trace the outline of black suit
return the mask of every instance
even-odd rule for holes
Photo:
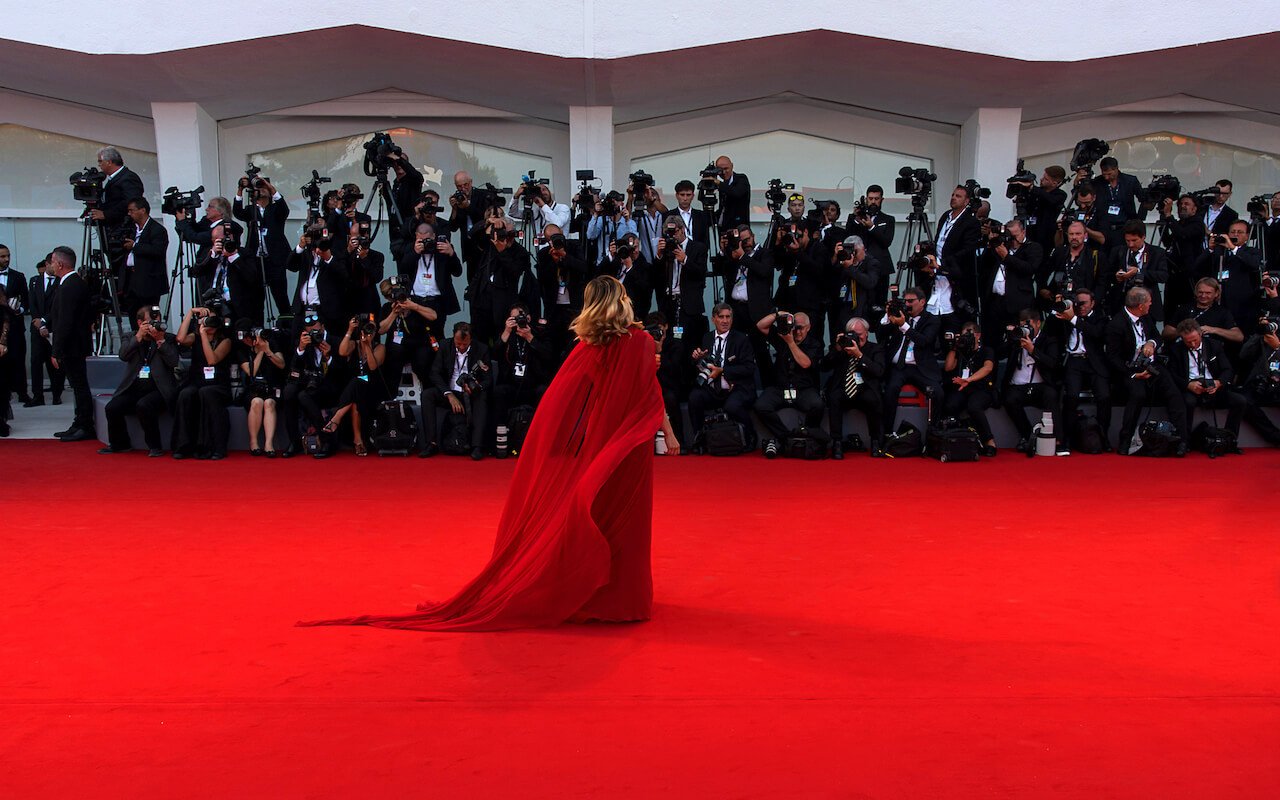
[[[290,307],[290,300],[288,295],[286,270],[292,247],[285,230],[290,207],[283,198],[273,200],[264,207],[254,202],[247,210],[238,196],[233,203],[233,215],[247,223],[249,231],[241,252],[252,259],[262,255],[263,271],[273,302],[281,313]],[[233,222],[233,226],[239,233],[239,226]]]
[[[92,326],[94,318],[89,287],[77,272],[72,272],[64,276],[55,294],[50,330],[52,334],[52,354],[65,374],[75,396],[75,413],[71,428],[90,433],[94,431],[94,413],[87,375],[86,359],[92,352]]]
[[[1239,219],[1239,214],[1229,206],[1224,205],[1215,218],[1210,231],[1215,235],[1224,235],[1229,231],[1230,225]],[[1203,236],[1203,232],[1206,228],[1207,208],[1201,208],[1196,215]]]
[[[197,247],[194,259],[196,263],[204,260],[212,247],[212,229],[219,224],[229,227],[237,240],[243,240],[243,226],[233,220],[220,220],[215,222],[206,217],[199,220],[194,220],[189,216],[182,219],[175,219],[174,227],[180,241],[193,244]]]
[[[686,224],[678,208],[677,208],[668,211],[665,215],[664,220],[674,218],[678,219],[685,225],[689,238],[710,248],[710,236],[711,216],[707,211],[692,208],[689,210],[690,218]]]
[[[494,385],[487,371],[478,376],[483,387],[482,391],[474,394],[467,394],[452,387],[452,375],[457,361],[458,353],[454,340],[450,338],[441,344],[440,351],[432,363],[430,388],[424,388],[422,396],[423,426],[423,440],[428,447],[438,443],[436,415],[436,408],[450,408],[446,395],[452,393],[460,399],[471,427],[471,444],[473,448],[480,448],[484,440],[488,394]],[[464,369],[471,369],[478,364],[489,364],[489,349],[473,337],[467,353]]]
[[[160,416],[174,403],[179,389],[175,373],[179,358],[176,340],[173,334],[165,333],[162,342],[157,343],[149,338],[140,344],[135,336],[127,337],[118,356],[125,364],[124,374],[105,410],[108,426],[108,442],[113,449],[125,449],[132,447],[125,417],[132,412],[138,416],[148,449],[161,449]]]
[[[896,218],[880,211],[872,217],[872,223],[870,229],[862,224],[856,216],[850,214],[845,225],[845,235],[855,235],[862,239],[866,247],[868,256],[874,257],[880,268],[878,282],[875,289],[873,305],[884,306],[887,298],[888,286],[896,271],[896,265],[890,250],[896,231]]]
[[[348,278],[346,262],[335,252],[328,263],[320,266],[320,270],[316,277],[316,290],[320,314],[327,330],[345,331],[348,323],[347,306],[344,292]],[[317,258],[313,250],[299,252],[295,250],[288,259],[287,270],[299,273],[292,304],[294,319],[294,339],[301,330],[304,290],[310,280]]]
[[[117,228],[129,222],[127,215],[128,201],[145,196],[144,187],[140,177],[126,166],[121,166],[105,184],[99,208],[104,214],[103,224],[109,228]]]
[[[1104,179],[1099,176],[1094,182],[1096,197],[1096,204],[1110,226],[1117,229],[1129,220],[1139,218],[1137,198],[1142,188],[1136,176],[1120,172],[1117,177],[1117,184],[1114,188]],[[1113,206],[1118,210],[1112,213]]]
[[[679,295],[673,293],[672,288],[676,280],[676,265],[673,258],[665,257],[654,264],[655,287],[658,301],[658,307],[673,327],[682,327],[680,339],[687,343],[700,341],[709,327],[705,309],[705,293],[707,273],[707,247],[687,238],[683,244],[686,260],[679,268]]]
[[[581,310],[583,305],[585,287],[590,274],[587,262],[566,247],[564,257],[558,262],[554,260],[549,246],[539,250],[536,256],[537,276],[544,319],[548,321],[551,349],[557,361],[566,355],[572,343],[569,325]],[[505,321],[508,307],[501,312]],[[568,303],[560,303],[561,296],[566,299]],[[611,263],[606,260],[602,265]]]
[[[1193,271],[1193,278],[1216,277],[1221,285],[1221,304],[1227,308],[1238,323],[1248,326],[1259,316],[1259,297],[1261,286],[1261,254],[1252,247],[1243,246],[1236,249],[1234,253],[1224,248],[1213,248],[1200,256]]]
[[[884,436],[883,420],[884,412],[883,384],[887,371],[887,355],[885,346],[868,340],[860,349],[862,354],[860,358],[853,359],[833,344],[831,349],[820,363],[821,369],[832,371],[826,389],[829,432],[834,442],[842,441],[844,434],[843,416],[847,410],[856,409],[863,411],[867,421],[870,445],[874,450],[882,444]],[[856,387],[851,398],[847,391],[851,362]]]
[[[829,285],[830,255],[819,240],[814,237],[806,247],[794,251],[784,246],[774,246],[769,255],[774,265],[780,272],[774,298],[775,308],[796,313],[803,312],[808,314],[816,330],[820,331],[826,299],[824,289]]]
[[[1045,328],[1060,345],[1062,356],[1063,421],[1068,427],[1076,424],[1080,401],[1079,394],[1087,388],[1092,391],[1096,405],[1096,417],[1104,432],[1109,432],[1112,417],[1110,377],[1106,356],[1107,319],[1101,310],[1094,308],[1087,317],[1075,316],[1069,322],[1052,315],[1045,322]]]
[[[927,394],[931,407],[942,400],[941,369],[938,360],[938,345],[941,332],[941,323],[938,317],[928,312],[923,312],[917,317],[908,317],[905,324],[910,325],[907,331],[889,323],[883,324],[876,339],[885,343],[887,372],[884,400],[886,428],[892,429],[896,418],[899,395],[903,386],[909,383]],[[909,348],[916,363],[908,363],[906,359]]]
[[[1186,442],[1186,407],[1167,367],[1158,367],[1158,374],[1145,379],[1135,379],[1127,364],[1134,356],[1138,348],[1145,342],[1160,342],[1160,337],[1150,314],[1139,319],[1140,332],[1135,329],[1128,311],[1123,310],[1109,321],[1107,329],[1107,357],[1112,374],[1119,384],[1126,388],[1128,396],[1122,420],[1118,445],[1121,453],[1127,453],[1143,407],[1157,400],[1164,405],[1179,437]]]
[[[346,258],[348,269],[348,281],[347,294],[352,312],[356,314],[377,314],[383,304],[378,287],[384,276],[385,270],[385,257],[383,253],[371,249],[361,258],[358,250],[349,252]]]
[[[392,239],[405,239],[412,231],[414,209],[421,197],[425,180],[422,174],[406,156],[396,160],[404,170],[404,175],[394,177],[390,191],[393,201],[409,231],[400,230],[393,214],[391,218],[391,226],[389,234]]]
[[[482,255],[477,256],[478,266],[467,288],[471,311],[472,335],[475,340],[486,344],[497,338],[498,332],[505,323],[509,309],[521,299],[521,284],[526,275],[532,275],[530,254],[521,244],[513,243],[500,252],[493,245],[484,250]]]
[[[1128,289],[1140,286],[1148,290],[1152,297],[1151,317],[1155,320],[1164,320],[1164,309],[1158,284],[1167,281],[1169,272],[1167,253],[1163,248],[1147,243],[1139,254],[1135,254],[1123,245],[1112,250],[1108,259],[1108,268],[1101,277],[1099,289],[1105,288],[1104,307],[1109,315],[1120,314],[1124,307],[1124,297]],[[1118,273],[1133,266],[1138,266],[1138,276],[1122,283],[1115,278]]]
[[[138,308],[158,304],[161,297],[170,291],[166,268],[168,233],[160,221],[149,217],[140,234],[132,221],[126,227],[126,238],[136,238],[122,265],[121,288],[124,298],[122,313],[128,315],[136,330],[137,321],[134,315]],[[134,265],[129,266],[128,261],[131,256]]]
[[[450,210],[449,227],[450,231],[459,231],[462,244],[462,257],[467,266],[468,280],[470,281],[478,267],[475,258],[483,253],[470,234],[476,229],[484,229],[484,211],[489,206],[491,195],[484,189],[473,189],[470,196],[470,205],[466,209],[451,207],[447,198],[442,198],[442,205]]]
[[[621,281],[631,301],[637,319],[642,320],[652,309],[654,269],[638,252],[633,259],[631,268],[624,273],[621,264],[610,260],[608,256],[599,265],[598,274],[610,274]]]
[[[447,317],[460,312],[460,306],[452,278],[461,276],[463,271],[462,263],[456,254],[448,256],[437,253],[430,260],[431,269],[435,270],[435,280],[439,291],[438,295],[422,298],[421,303],[433,309],[437,315],[437,319],[429,324],[430,332],[438,339],[445,338],[445,325]],[[411,284],[416,279],[423,257],[409,247],[401,258],[399,264],[399,273],[409,277]]]
[[[16,299],[23,310],[22,314],[11,313],[9,331],[6,341],[8,352],[5,361],[5,367],[8,373],[10,391],[16,391],[20,398],[25,398],[27,394],[27,354],[26,331],[23,315],[31,312],[30,287],[25,275],[10,266],[0,277],[0,285],[3,285],[5,296],[10,299]]]
[[[1047,260],[1043,262],[1037,278],[1038,289],[1041,294],[1036,305],[1042,311],[1047,311],[1054,297],[1060,294],[1066,296],[1080,289],[1089,289],[1096,294],[1100,306],[1105,293],[1100,290],[1100,282],[1106,271],[1106,259],[1096,245],[1086,240],[1084,247],[1079,254],[1073,256],[1068,246],[1063,245],[1054,249]],[[1047,292],[1048,298],[1042,295]]]
[[[885,266],[867,251],[863,261],[855,266],[851,261],[842,264],[838,261],[830,268],[835,281],[830,291],[831,307],[830,341],[834,341],[835,337],[844,330],[848,320],[854,317],[867,318],[885,272]]]
[[[721,182],[718,189],[720,205],[719,230],[723,231],[741,224],[746,224],[750,222],[750,197],[751,189],[748,177],[740,173],[734,173],[731,180]]]
[[[1055,338],[1051,328],[1043,327],[1032,340],[1033,351],[1029,353],[1021,346],[1011,346],[1002,381],[1002,393],[1005,409],[1018,432],[1020,439],[1030,441],[1033,425],[1026,412],[1027,405],[1051,412],[1057,444],[1064,445],[1069,439],[1062,423],[1061,407],[1057,370],[1061,360],[1061,345]],[[1033,370],[1030,376],[1031,383],[1014,385],[1013,378],[1020,365],[1030,366]]]
[[[951,212],[944,214],[937,224],[938,238],[943,241],[937,256],[939,265],[938,274],[946,276],[952,290],[952,305],[959,317],[968,318],[968,313],[961,308],[962,303],[976,309],[978,289],[976,253],[982,239],[981,224],[970,208],[965,208],[959,217],[952,222],[945,238],[941,236]],[[936,286],[936,277],[922,272],[917,274],[917,282],[932,295]],[[947,328],[959,327],[953,324]]]
[[[811,361],[808,368],[800,367],[789,346],[779,337],[773,335],[772,340],[776,355],[773,373],[778,377],[776,385],[765,388],[756,401],[755,409],[762,423],[775,437],[782,438],[792,432],[782,421],[778,411],[789,404],[803,414],[803,426],[814,430],[820,427],[824,406],[819,390],[819,363],[823,354],[822,342],[817,336],[809,335],[796,346]],[[791,391],[795,392],[793,399],[788,399],[787,394]]]
[[[1195,408],[1229,409],[1224,427],[1238,437],[1240,425],[1247,403],[1246,395],[1236,391],[1231,385],[1234,381],[1235,372],[1226,354],[1223,344],[1211,338],[1202,337],[1201,348],[1196,352],[1190,351],[1179,337],[1170,348],[1169,365],[1175,384],[1180,391],[1186,410],[1187,421],[1191,421]],[[1195,394],[1190,388],[1193,381],[1190,376],[1192,363],[1198,366],[1201,376],[1205,370],[1222,385],[1212,394]]]
[[[49,291],[45,290],[46,278],[41,275],[36,275],[30,280],[29,289],[32,346],[30,351],[31,373],[31,393],[34,400],[43,403],[44,387],[44,370],[48,369],[51,389],[54,401],[60,400],[64,385],[64,371],[51,364],[52,351],[50,339],[40,334],[39,330],[43,323],[47,333],[51,331],[51,322],[53,302],[58,286],[57,278],[53,279]]]
[[[1002,261],[995,248],[988,248],[980,259],[979,274],[981,298],[983,340],[987,342],[1002,342],[1005,326],[1016,322],[1019,312],[1033,307],[1035,298],[1034,277],[1040,272],[1043,259],[1043,251],[1038,243],[1028,240],[1015,250],[1010,250]],[[997,277],[1003,281],[1003,294],[995,294]]]
[[[237,251],[234,261],[228,260],[229,256],[212,256],[197,265],[193,271],[202,295],[212,289],[221,290],[225,287],[229,292],[228,303],[231,307],[233,320],[245,316],[259,326],[263,321],[263,292],[257,263]],[[226,267],[220,278],[219,267]]]
[[[1268,270],[1274,273],[1280,272],[1280,217],[1270,217],[1264,223],[1264,246]]]
[[[1171,217],[1160,220],[1160,244],[1168,249],[1169,275],[1165,285],[1164,308],[1171,310],[1194,302],[1193,289],[1194,283],[1197,278],[1192,272],[1205,248],[1205,241],[1203,219],[1197,215],[1182,219]]]
[[[1027,209],[1028,239],[1040,244],[1045,253],[1052,251],[1061,213],[1067,201],[1067,192],[1061,188],[1046,190],[1037,185],[1033,185],[1030,191]]]
[[[726,389],[718,379],[705,386],[695,387],[690,393],[688,403],[689,415],[695,442],[700,436],[708,411],[722,408],[729,417],[743,426],[747,443],[750,447],[755,438],[750,412],[756,397],[755,377],[756,366],[753,348],[745,334],[731,329],[725,336],[723,354],[720,359],[724,371],[721,377],[730,386]],[[707,357],[712,360],[716,355],[716,333],[710,330],[702,340],[701,348],[707,351]]]

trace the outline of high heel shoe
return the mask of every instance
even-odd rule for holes
[[[354,445],[354,454],[357,456],[363,457],[368,455],[368,453],[364,443],[362,442],[355,442]]]

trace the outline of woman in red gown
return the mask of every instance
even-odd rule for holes
[[[579,340],[542,399],[520,454],[490,561],[481,572],[449,601],[421,605],[416,613],[305,622],[299,625],[353,624],[431,631],[473,631],[550,626],[566,622],[648,620],[652,602],[650,555],[654,435],[661,427],[672,455],[680,451],[664,409],[655,370],[655,342],[634,319],[633,307],[620,282],[610,276],[600,276],[587,283],[583,310],[571,326]]]

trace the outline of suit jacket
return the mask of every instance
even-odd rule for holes
[[[1216,235],[1224,235],[1228,232],[1230,225],[1239,219],[1238,213],[1228,205],[1224,205],[1216,217],[1212,229],[1212,233]],[[1199,227],[1202,237],[1205,229],[1205,221],[1207,217],[1207,209],[1203,208],[1197,212],[1196,217],[1199,222]]]
[[[653,295],[654,267],[638,253],[634,256],[631,268],[624,277],[620,277],[621,265],[610,260],[608,256],[599,264],[598,274],[608,274],[619,278],[631,300],[637,319],[642,320],[652,310]]]
[[[31,278],[29,283],[28,302],[27,306],[33,328],[38,328],[38,320],[43,319],[48,323],[51,318],[53,301],[57,291],[58,283],[55,277],[48,293],[45,290],[45,279],[43,275],[37,274]]]
[[[1043,262],[1037,278],[1037,285],[1040,290],[1047,290],[1052,294],[1063,293],[1069,284],[1073,290],[1085,288],[1094,291],[1100,301],[1105,298],[1105,293],[1100,291],[1099,287],[1106,270],[1106,261],[1098,247],[1091,242],[1086,241],[1085,246],[1078,257],[1073,260],[1068,246],[1063,245],[1054,249],[1047,260]]]
[[[1046,326],[1042,326],[1040,333],[1033,338],[1033,352],[1028,356],[1034,361],[1035,372],[1044,384],[1056,385],[1059,375],[1059,368],[1061,364],[1061,347],[1052,330]],[[1011,344],[1001,382],[1001,395],[1005,392],[1012,383],[1012,378],[1017,369],[1020,359],[1027,352],[1020,346]]]
[[[977,301],[976,251],[982,239],[981,224],[970,209],[966,209],[952,225],[938,255],[939,264],[952,287],[953,293],[975,305]],[[921,284],[927,286],[932,294],[933,279],[926,275],[921,275]],[[943,223],[950,212],[938,220],[937,230],[940,238]]]
[[[1040,244],[1044,252],[1050,252],[1053,248],[1060,215],[1067,201],[1067,192],[1061,188],[1047,191],[1034,184],[1030,191],[1027,213],[1028,238]]]
[[[1222,343],[1207,337],[1202,337],[1201,356],[1203,363],[1213,378],[1223,383],[1222,391],[1234,381],[1235,373],[1230,361],[1227,357]],[[1190,382],[1190,368],[1192,361],[1192,354],[1179,337],[1171,346],[1169,352],[1169,367],[1175,384],[1179,390],[1186,390]]]
[[[684,243],[686,261],[680,269],[680,284],[681,318],[705,315],[705,293],[707,274],[707,246],[690,239]],[[675,301],[671,291],[675,261],[669,258],[659,260],[655,265],[655,282],[659,299],[659,307],[673,325],[682,324],[673,317]]]
[[[345,321],[347,308],[344,292],[348,278],[347,266],[343,257],[335,250],[328,265],[320,271],[317,277],[316,285],[321,317],[325,320],[326,328]],[[301,254],[294,250],[287,263],[287,269],[298,273],[298,282],[294,292],[293,311],[296,319],[300,321],[303,308],[302,291],[309,281],[315,258],[312,250],[304,250]]]
[[[861,373],[866,384],[878,389],[881,385],[887,371],[888,352],[885,346],[868,339],[867,343],[861,347],[862,357],[857,360],[857,370]],[[843,394],[850,357],[841,349],[837,348],[833,342],[830,348],[820,361],[820,370],[831,372],[827,385],[827,393]]]
[[[894,359],[905,338],[914,345],[916,367],[926,380],[937,381],[941,379],[941,369],[938,359],[938,347],[941,330],[941,323],[938,317],[926,311],[915,318],[907,318],[911,326],[905,334],[896,326],[888,324],[882,326],[878,334],[878,341],[884,341],[888,366],[891,370],[895,363]]]
[[[263,298],[262,279],[257,263],[240,252],[234,261],[227,263],[226,276],[226,286],[229,290],[230,296],[229,302],[235,317],[248,317],[255,320],[254,309],[261,315]],[[224,258],[211,256],[198,263],[193,271],[202,295],[214,287],[219,265],[223,263]]]
[[[1137,207],[1137,197],[1142,187],[1136,176],[1121,172],[1118,176],[1117,185],[1114,190],[1107,181],[1100,176],[1094,180],[1096,203],[1101,214],[1105,216],[1114,227],[1122,226],[1125,221],[1139,218]],[[1114,205],[1119,206],[1119,213],[1113,216],[1108,210]]]
[[[121,347],[119,357],[126,365],[120,382],[115,391],[115,395],[120,395],[140,379],[139,372],[143,366],[150,366],[150,378],[168,405],[172,405],[179,388],[175,371],[179,363],[179,355],[175,336],[171,333],[165,332],[163,341],[153,349],[145,346],[149,343],[139,343],[135,336],[127,336]],[[150,357],[146,358],[149,349]]]
[[[741,259],[735,260],[727,256],[717,256],[715,269],[722,282],[726,301],[732,301],[732,294],[740,270],[745,268],[745,275],[749,320],[752,325],[773,311],[773,278],[774,268],[762,254],[746,253],[745,248]]]
[[[1129,377],[1130,371],[1126,365],[1133,357],[1139,345],[1148,341],[1153,341],[1159,346],[1161,339],[1151,314],[1141,318],[1142,342],[1138,341],[1127,310],[1123,310],[1111,318],[1107,325],[1106,334],[1107,359],[1113,377]]]
[[[1107,377],[1109,373],[1106,355],[1107,319],[1101,310],[1095,307],[1087,317],[1074,316],[1070,323],[1052,315],[1045,320],[1043,328],[1051,334],[1058,343],[1063,365],[1069,360],[1068,351],[1072,341],[1073,331],[1083,337],[1086,362],[1098,376]]]
[[[1155,319],[1163,319],[1163,304],[1158,285],[1168,280],[1168,264],[1167,251],[1157,246],[1147,243],[1143,253],[1143,261],[1139,266],[1139,273],[1136,279],[1136,284],[1150,290],[1152,297],[1151,316]],[[1109,313],[1116,314],[1124,307],[1124,294],[1129,283],[1118,283],[1115,278],[1116,273],[1128,267],[1130,262],[1130,252],[1126,246],[1119,246],[1111,251],[1108,260],[1108,270],[1100,276],[1100,288],[1105,287],[1105,304]]]
[[[850,263],[842,265],[838,262],[832,266],[837,280],[831,291],[831,296],[840,307],[849,309],[853,316],[866,317],[875,298],[875,292],[884,274],[882,263],[868,252],[860,265],[855,267]]]
[[[744,390],[755,394],[755,373],[756,367],[754,350],[747,335],[739,330],[731,329],[726,335],[724,357],[722,366],[724,370],[723,376],[733,390]],[[709,355],[713,353],[716,333],[713,329],[704,335],[701,347],[708,351]],[[722,391],[713,387],[712,391]]]
[[[509,309],[522,299],[520,292],[522,279],[530,269],[531,258],[527,250],[518,243],[514,243],[501,252],[492,247],[485,250],[475,274],[466,291],[474,315],[488,309],[494,321],[505,320]],[[534,300],[541,303],[541,297],[535,286]]]
[[[270,264],[277,269],[283,268],[287,262],[292,248],[285,230],[289,212],[288,204],[283,198],[270,202],[265,208],[254,202],[249,209],[245,208],[238,195],[233,202],[233,216],[246,222],[248,226],[248,234],[241,251],[252,258],[258,254],[260,238],[265,231],[266,251]],[[238,232],[240,226],[234,225]]]
[[[457,349],[452,337],[440,343],[440,349],[432,361],[430,376],[431,386],[443,393],[454,391],[450,385],[457,354]],[[469,353],[466,365],[467,369],[473,369],[477,363],[489,364],[489,352],[484,344],[473,339],[469,347]],[[486,392],[491,387],[492,383],[489,373],[485,372],[479,377]]]
[[[1220,281],[1222,288],[1221,303],[1230,310],[1236,321],[1248,326],[1258,317],[1261,270],[1261,254],[1253,248],[1244,245],[1233,253],[1217,248],[1202,253],[1193,270],[1193,279],[1204,277],[1219,277],[1220,271],[1225,271],[1226,279]]]
[[[437,269],[437,284],[440,291],[441,313],[446,316],[459,313],[460,306],[452,278],[462,276],[462,264],[457,255],[443,256],[437,252],[434,263]],[[399,273],[409,276],[411,280],[416,278],[420,256],[409,247],[401,258],[399,265]]]
[[[830,267],[830,255],[819,241],[811,241],[809,247],[793,252],[783,247],[773,247],[769,256],[780,273],[774,297],[774,306],[783,310],[813,312],[821,309],[827,299],[823,291],[828,283],[828,274]]]
[[[25,276],[20,272],[11,267],[6,271],[3,279],[5,296],[11,299],[17,299],[24,310],[24,314],[31,313],[30,292],[30,285]],[[12,353],[25,353],[26,333],[21,315],[11,313],[11,319],[6,343]]]
[[[385,254],[371,248],[363,259],[357,257],[358,251],[347,253],[348,279],[347,296],[353,313],[375,313],[380,309],[381,301],[378,286],[385,274]]]
[[[845,235],[855,235],[862,239],[869,255],[874,256],[880,266],[882,279],[885,279],[894,272],[895,263],[890,251],[896,230],[896,218],[880,211],[872,219],[872,227],[868,228],[861,224],[853,214],[849,215],[844,227]]]
[[[66,276],[55,293],[51,323],[49,327],[52,335],[52,356],[60,360],[66,359],[87,358],[92,352],[92,341],[91,328],[94,316],[89,288],[79,273],[73,272]]]
[[[1015,315],[1021,310],[1032,307],[1034,295],[1034,280],[1043,260],[1043,251],[1038,243],[1027,239],[1017,251],[1013,251],[1001,262],[995,249],[991,247],[983,260],[980,278],[981,293],[984,303],[994,303],[996,309],[1007,315]],[[1003,265],[1005,286],[1003,296],[994,294],[993,284]]]
[[[212,246],[212,230],[215,224],[224,224],[230,227],[235,237],[243,242],[243,227],[233,219],[226,220],[216,223],[205,217],[197,221],[189,217],[179,220],[175,220],[174,226],[180,241],[196,244],[195,262],[198,263],[206,258]]]
[[[127,216],[127,205],[130,200],[145,196],[144,188],[140,177],[126,166],[122,166],[108,181],[105,185],[99,207],[104,213],[104,225],[109,228],[116,228],[130,221]]]
[[[587,262],[566,248],[566,255],[558,265],[550,256],[550,246],[539,250],[536,257],[537,276],[543,310],[549,313],[557,304],[560,281],[565,281],[570,309],[579,310],[583,307],[585,285],[589,279],[589,270]]]
[[[461,231],[462,253],[463,258],[467,263],[469,276],[474,273],[476,266],[471,263],[479,251],[473,239],[467,235],[467,223],[470,222],[471,230],[484,227],[483,222],[484,209],[489,203],[491,196],[486,190],[473,188],[469,207],[465,209],[452,209],[448,202],[448,197],[443,197],[440,205],[451,211],[449,225],[450,231]]]
[[[122,292],[138,297],[159,297],[169,292],[169,285],[166,269],[168,241],[168,232],[160,221],[153,218],[146,223],[129,253],[133,256],[134,264],[131,268],[126,263],[122,264]],[[127,237],[135,236],[136,226],[130,221],[126,227]],[[129,314],[137,309],[123,309]]]
[[[390,191],[392,198],[406,225],[410,225],[414,215],[414,208],[422,194],[425,179],[421,172],[412,164],[410,158],[400,158],[399,162],[405,171],[404,177],[394,177]],[[396,228],[395,217],[391,215],[392,237],[404,235]]]
[[[719,229],[723,231],[730,227],[750,223],[750,199],[751,189],[748,177],[744,174],[735,172],[731,183],[721,183],[718,191],[720,203]]]
[[[708,247],[710,246],[710,233],[711,217],[709,213],[704,210],[691,208],[688,234],[690,238]],[[665,215],[664,220],[674,217],[683,221],[678,209],[670,209]]]

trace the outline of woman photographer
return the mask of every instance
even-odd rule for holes
[[[214,315],[207,307],[194,307],[185,314],[176,337],[179,346],[191,348],[191,364],[177,397],[172,448],[175,460],[193,456],[202,459],[219,460],[226,457],[229,429],[228,407],[231,401],[230,372],[232,341],[225,328],[223,317]]]
[[[247,411],[247,426],[251,455],[273,458],[277,455],[274,447],[277,419],[277,404],[283,388],[285,374],[284,369],[285,363],[283,354],[275,351],[271,341],[271,331],[253,327],[244,319],[241,329],[240,367],[245,383],[244,403]],[[258,446],[260,432],[264,432],[263,447]]]
[[[354,374],[340,394],[337,408],[323,430],[331,436],[335,435],[344,418],[350,415],[355,455],[364,457],[368,454],[363,435],[363,420],[369,418],[377,404],[389,396],[390,390],[380,369],[386,358],[385,346],[379,342],[378,327],[372,315],[352,317],[338,349],[338,356],[351,361]]]
[[[995,355],[992,348],[982,345],[981,334],[976,323],[966,322],[954,339],[949,339],[944,365],[944,390],[943,413],[947,416],[967,415],[983,443],[982,456],[994,457],[997,452],[986,413],[994,404],[995,397],[993,383],[995,368]]]

